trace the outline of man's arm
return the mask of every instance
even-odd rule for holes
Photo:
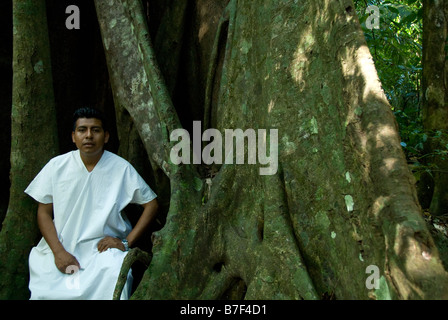
[[[128,241],[129,247],[132,247],[136,242],[143,234],[148,227],[154,219],[156,215],[158,207],[158,203],[156,199],[142,205],[144,209],[142,214],[137,223],[133,229],[129,234],[126,239]]]
[[[79,270],[80,266],[76,258],[66,251],[61,243],[58,238],[55,226],[53,220],[53,203],[47,204],[39,203],[38,207],[37,218],[38,225],[42,235],[46,241],[52,251],[54,255],[56,267],[63,273],[71,273],[66,269],[70,266],[76,266]]]
[[[144,209],[142,214],[138,221],[132,230],[129,234],[126,239],[130,248],[131,248],[142,235],[149,226],[154,219],[156,215],[158,207],[157,199],[153,199],[153,200],[147,203],[142,205],[143,209]],[[109,248],[117,248],[124,251],[125,249],[120,239],[112,237],[106,237],[98,242],[98,249],[101,253]]]

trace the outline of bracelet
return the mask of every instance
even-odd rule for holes
[[[124,251],[129,251],[129,247],[128,242],[125,238],[124,240],[123,238],[122,243],[123,244],[125,249]]]

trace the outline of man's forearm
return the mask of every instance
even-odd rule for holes
[[[58,238],[55,226],[52,218],[53,206],[52,204],[45,204],[39,203],[38,210],[37,219],[38,225],[42,235],[53,252],[55,254],[63,250],[65,250]]]
[[[157,212],[158,206],[157,200],[155,199],[143,205],[144,210],[142,214],[137,223],[127,237],[127,242],[128,240],[129,247],[132,247],[135,243],[142,235],[148,227],[155,217]]]
[[[53,208],[53,204],[45,204],[39,203],[37,217],[38,225],[42,235],[46,241],[53,253],[55,260],[55,264],[59,271],[63,273],[70,273],[74,271],[74,268],[68,269],[68,267],[76,267],[79,269],[81,268],[80,264],[74,256],[67,252],[58,238],[56,229],[52,218]]]

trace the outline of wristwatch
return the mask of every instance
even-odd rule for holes
[[[129,251],[129,247],[128,242],[125,238],[124,240],[123,238],[122,243],[123,244],[125,249],[124,251]]]

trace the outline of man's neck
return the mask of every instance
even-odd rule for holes
[[[80,153],[81,159],[83,162],[87,170],[90,172],[92,171],[100,160],[104,152],[104,150],[103,150],[97,154],[93,155],[82,153]]]

